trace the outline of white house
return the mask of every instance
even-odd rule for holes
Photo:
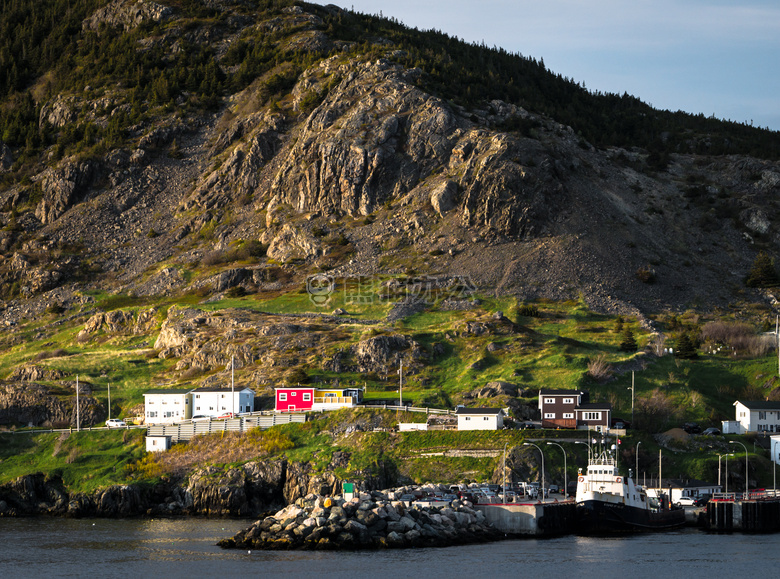
[[[175,389],[156,389],[144,393],[144,418],[146,424],[170,424],[191,418],[193,414],[189,390]]]
[[[744,434],[750,432],[780,433],[780,402],[766,401],[748,401],[742,402],[738,400],[734,403],[736,416],[736,420],[739,424],[739,434]]]
[[[455,413],[458,421],[458,430],[497,430],[503,428],[503,420],[505,415],[503,409],[487,408],[458,408]]]
[[[192,400],[192,416],[203,416],[218,417],[233,414],[252,412],[254,407],[254,391],[248,388],[238,389],[233,391],[229,388],[205,387],[196,389],[191,392]]]

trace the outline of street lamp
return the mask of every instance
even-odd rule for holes
[[[542,470],[541,475],[541,481],[542,485],[541,488],[542,502],[544,502],[545,479],[544,478],[544,457],[542,449],[538,445],[531,443],[525,442],[523,446],[533,446],[539,450],[541,457],[541,466]]]
[[[748,480],[748,452],[745,444],[741,442],[737,441],[729,441],[730,444],[740,444],[745,450],[746,455],[745,458],[746,463],[745,472],[745,479],[746,479],[745,483],[746,485],[745,490],[745,494],[744,496],[745,500],[748,500],[748,489],[749,485]]]
[[[575,444],[583,444],[587,446],[588,448],[588,458],[590,462],[592,454],[592,449],[590,444],[586,442],[582,441],[574,441]]]
[[[636,461],[636,475],[635,484],[637,484],[639,479],[639,469],[638,465],[639,461],[639,456],[638,454],[639,450],[639,446],[641,443],[641,441],[638,441],[636,447],[635,455]]]
[[[728,458],[729,456],[733,456],[733,453],[729,453],[724,455],[726,459],[725,462],[725,468],[726,472],[725,481],[725,492],[727,496],[728,494]]]
[[[506,504],[506,453],[507,443],[505,443],[503,454],[503,466],[502,470],[503,478],[503,504]]]
[[[564,459],[564,495],[565,499],[568,499],[567,473],[567,461],[566,452],[564,448],[560,444],[553,442],[548,441],[546,445],[554,445],[559,447],[563,451]]]

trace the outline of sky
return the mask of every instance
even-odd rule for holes
[[[348,10],[394,18],[406,25],[423,30],[435,29],[469,42],[482,43],[543,60],[548,69],[585,85],[588,90],[633,95],[657,109],[677,110],[780,130],[780,2],[775,0],[367,0],[351,0],[349,4],[337,4]]]

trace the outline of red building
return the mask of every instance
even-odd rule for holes
[[[288,388],[277,388],[275,396],[275,411],[280,412],[288,412],[309,411],[313,409],[315,388],[311,387],[292,387]]]
[[[275,390],[275,412],[298,412],[332,410],[340,408],[353,407],[362,404],[363,390],[356,388],[327,388],[301,387],[280,387]]]

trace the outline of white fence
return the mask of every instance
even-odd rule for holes
[[[267,415],[257,415],[220,420],[205,420],[172,425],[148,425],[147,436],[170,436],[172,441],[188,440],[198,435],[220,432],[243,432],[255,428],[267,429],[277,425],[293,423],[303,423],[307,420],[305,414],[273,414]]]

